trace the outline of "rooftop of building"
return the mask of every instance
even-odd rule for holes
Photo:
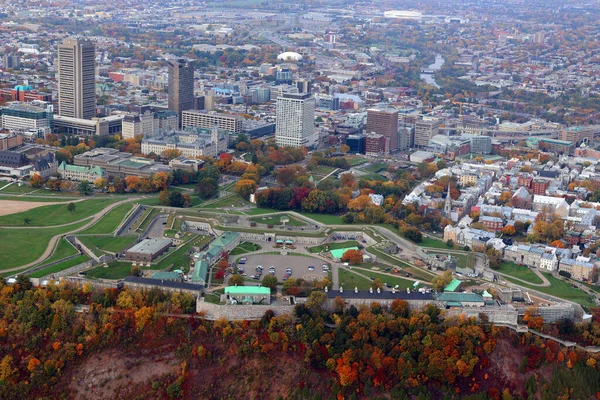
[[[224,289],[224,294],[235,295],[259,295],[270,296],[271,292],[270,288],[261,286],[229,286]]]
[[[171,245],[172,241],[169,239],[165,239],[154,238],[150,239],[145,239],[129,249],[128,252],[132,253],[153,254],[161,250],[167,246]]]

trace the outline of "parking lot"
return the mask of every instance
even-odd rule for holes
[[[287,267],[292,269],[292,278],[300,278],[311,281],[314,280],[320,280],[328,275],[324,272],[322,267],[325,262],[317,258],[300,256],[264,255],[248,255],[246,264],[240,265],[244,267],[246,277],[250,277],[256,273],[255,269],[259,265],[263,267],[263,273],[260,279],[269,274],[269,270],[271,266],[275,267],[275,275],[279,282],[283,282]],[[314,266],[314,270],[310,271],[308,266]]]

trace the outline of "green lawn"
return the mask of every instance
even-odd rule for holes
[[[102,252],[115,253],[120,251],[136,240],[136,236],[124,236],[120,237],[106,236],[78,236],[78,239],[83,243],[91,250],[98,255],[102,254]]]
[[[233,195],[229,195],[220,199],[219,199],[212,203],[203,205],[201,208],[212,209],[229,208],[233,205],[235,207],[243,207],[252,206],[253,204],[246,200],[235,194]]]
[[[449,249],[447,245],[442,241],[437,239],[433,239],[429,237],[424,236],[422,242],[417,244],[422,247],[428,247],[444,249]]]
[[[19,194],[30,193],[34,191],[40,192],[44,192],[46,190],[42,189],[37,189],[30,187],[32,186],[27,185],[17,186],[19,185],[15,183],[11,185],[10,186],[6,185],[7,186],[0,191],[0,192],[4,193]]]
[[[121,279],[126,278],[129,274],[132,266],[132,262],[114,262],[105,267],[101,265],[93,269],[86,271],[86,276],[90,278],[99,279]]]
[[[360,290],[368,290],[371,285],[371,280],[364,278],[342,268],[340,268],[339,271],[340,286],[346,291],[348,290],[352,290],[356,287]]]
[[[387,254],[378,249],[372,247],[368,247],[367,251],[377,256],[379,260],[383,260],[396,267],[398,267],[405,271],[410,273],[416,278],[421,279],[428,282],[432,280],[435,276],[435,275],[421,268],[411,266],[411,265],[403,261],[396,258],[392,255]]]
[[[386,182],[390,179],[382,175],[374,173],[373,173],[362,176],[361,176],[358,178],[359,180],[364,179],[364,180],[381,181]]]
[[[91,227],[81,234],[112,234],[118,227],[127,214],[131,211],[133,206],[131,203],[127,203],[118,206],[112,210],[106,215]]]
[[[152,198],[139,199],[134,202],[140,204],[142,205],[155,206],[161,205],[158,197],[150,197]]]
[[[62,204],[43,206],[23,212],[0,217],[0,226],[27,226],[24,221],[26,217],[31,219],[29,226],[49,226],[65,224],[86,218],[100,211],[111,204],[120,200],[118,199],[92,199],[74,203],[77,208],[72,212],[68,211],[67,206],[68,203]]]
[[[407,288],[413,288],[414,281],[409,280],[394,276],[383,274],[385,273],[379,273],[371,271],[360,271],[360,268],[354,267],[353,268],[357,268],[357,271],[369,277],[378,278],[384,283],[386,283],[392,286],[398,285],[400,290],[404,290]]]
[[[368,162],[368,159],[365,158],[360,156],[346,156],[345,158],[350,166],[352,167]]]
[[[237,247],[233,249],[230,253],[231,256],[238,255],[250,252],[257,251],[261,249],[260,245],[248,242],[241,242]]]
[[[53,266],[29,274],[30,277],[35,278],[41,278],[47,275],[65,270],[67,269],[85,262],[89,260],[89,257],[86,255],[81,255],[81,256],[71,259]]]
[[[137,222],[132,226],[132,231],[136,231],[143,232],[151,223],[155,217],[161,213],[160,209],[156,208],[147,209]]]
[[[272,225],[281,225],[281,218],[285,217],[289,219],[289,222],[286,223],[287,226],[303,226],[307,224],[303,221],[299,220],[287,214],[279,214],[279,215],[260,217],[255,217],[250,219],[250,221],[263,224]]]
[[[557,279],[553,275],[546,273],[541,273],[547,278],[551,285],[550,287],[540,287],[521,282],[510,278],[506,278],[507,280],[519,285],[544,293],[551,295],[589,307],[597,307],[590,299],[590,296],[578,289],[574,288],[567,282]]]
[[[49,258],[45,260],[40,264],[47,264],[78,253],[77,249],[69,242],[65,238],[61,238],[58,242],[53,254]]]
[[[84,225],[88,222],[87,220],[64,227],[55,228],[27,229],[0,229],[0,240],[2,251],[0,251],[0,269],[5,269],[17,267],[34,261],[41,256],[47,246],[49,241],[53,236],[74,230]]]
[[[311,171],[309,171],[313,174],[319,174],[324,176],[329,174],[335,170],[335,168],[327,166],[317,166],[319,167],[315,168]]]
[[[588,287],[593,291],[599,293],[600,293],[600,286],[588,283],[581,282],[586,286]]]
[[[336,241],[334,242],[330,242],[329,245],[329,251],[339,249],[350,247],[360,247],[360,244],[356,241],[346,241],[340,242]],[[311,253],[318,253],[325,250],[326,246],[324,244],[316,246],[310,247],[307,250]]]
[[[19,196],[14,196],[2,195],[3,191],[0,191],[0,200],[17,201],[39,202],[43,203],[44,202],[58,202],[62,201],[66,202],[67,205],[69,201],[69,199],[62,199],[46,197],[41,197]]]
[[[323,224],[330,225],[343,225],[344,223],[341,217],[341,216],[332,215],[328,214],[314,213],[302,213],[302,215],[308,218],[310,218],[314,220]]]
[[[187,242],[181,246],[174,250],[172,249],[156,264],[151,266],[153,270],[165,270],[171,266],[170,270],[177,269],[181,269],[186,272],[189,271],[190,259],[188,252],[192,246],[196,246],[201,247],[212,240],[211,236],[205,235],[207,236],[200,236]]]
[[[359,168],[362,170],[369,173],[374,174],[375,174],[381,171],[387,170],[388,166],[388,164],[384,163],[375,163]]]
[[[531,269],[525,266],[521,266],[517,264],[512,262],[504,261],[498,271],[501,273],[507,274],[513,277],[524,280],[533,284],[542,284],[543,282],[538,275],[534,273]]]

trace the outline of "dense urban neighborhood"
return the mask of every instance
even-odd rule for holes
[[[403,1],[306,0],[156,1],[25,1],[0,3],[0,398],[123,399],[158,398],[247,399],[600,399],[600,49],[597,4],[581,2]]]

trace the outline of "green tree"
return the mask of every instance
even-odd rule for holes
[[[213,197],[217,195],[219,191],[218,181],[214,178],[202,178],[198,183],[195,189],[196,192],[201,199],[208,199]]]
[[[81,196],[86,196],[92,193],[93,191],[92,185],[91,185],[89,181],[85,180],[83,180],[78,184],[77,189]]]
[[[72,202],[70,202],[67,206],[68,211],[72,213],[73,212],[76,210],[76,205]]]
[[[266,275],[262,280],[262,286],[270,288],[273,292],[274,289],[276,289],[277,285],[278,282],[276,277],[272,275],[268,274],[270,275]]]

